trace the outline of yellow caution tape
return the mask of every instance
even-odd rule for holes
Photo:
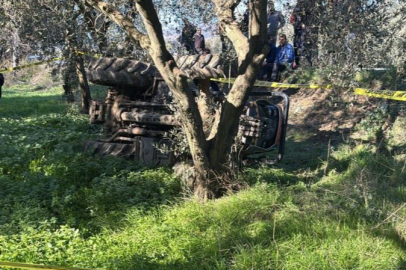
[[[48,63],[59,61],[67,58],[65,57],[59,57],[57,58],[53,58],[45,61],[37,62],[29,64],[23,65],[16,67],[12,67],[1,70],[0,69],[0,73],[4,73],[13,71],[23,69],[34,66],[42,65]],[[91,54],[81,51],[76,51],[76,54],[79,55],[86,55],[98,58],[102,56],[98,54]]]
[[[97,58],[99,58],[102,56],[99,54],[94,54],[88,53],[81,51],[76,51],[76,54],[81,55],[85,55]]]
[[[362,88],[354,88],[354,94],[359,95],[385,99],[390,99],[400,101],[406,101],[406,91],[377,90],[373,90]],[[260,81],[256,81],[254,85],[259,87],[278,88],[305,88],[314,89],[321,88],[330,89],[334,87],[333,85],[327,85],[305,84],[289,84],[272,82]],[[213,81],[225,83],[234,83],[236,79],[234,78],[220,78],[218,79],[210,79]]]
[[[255,86],[259,87],[278,88],[303,88],[314,89],[321,88],[330,89],[334,87],[333,85],[327,85],[307,84],[291,84],[272,82],[260,81],[256,81],[254,85]],[[230,79],[224,78],[220,78],[216,79],[210,79],[213,81],[225,83],[233,83],[235,82],[235,78],[228,78]]]
[[[307,84],[291,84],[272,82],[258,81],[253,85],[262,87],[281,88],[304,88],[315,89],[322,88],[329,89],[333,88],[333,85],[327,85]]]
[[[354,90],[354,94],[358,95],[374,97],[378,98],[389,99],[400,101],[406,101],[406,91],[401,91],[381,90],[373,90],[361,88],[355,88]]]
[[[44,265],[28,264],[24,263],[6,262],[0,262],[0,267],[14,268],[27,269],[32,269],[51,270],[102,270],[100,269],[92,269],[78,268],[71,267],[51,266]]]
[[[401,101],[406,101],[406,91],[399,91],[383,90],[385,91],[377,90],[373,90],[361,88],[354,88],[354,94],[358,95],[369,96],[379,98],[396,100]],[[290,84],[274,82],[256,81],[254,85],[258,87],[279,88],[303,88],[314,89],[321,88],[330,89],[334,87],[333,85],[302,84]],[[41,65],[47,63],[58,61],[65,59],[65,57],[59,57],[48,60],[25,65],[20,66],[16,67],[11,67],[6,69],[0,70],[0,73],[10,72],[16,70],[18,70],[33,66]],[[219,78],[215,79],[213,78],[210,80],[223,83],[234,83],[236,79],[234,78]],[[97,58],[102,56],[98,54],[91,54],[81,51],[76,51],[76,54],[81,55],[88,55]]]
[[[63,60],[65,58],[63,57],[57,57],[59,58],[54,58],[49,60],[33,63],[16,67],[11,67],[6,69],[0,70],[0,74],[1,73],[9,72],[26,68],[33,66],[41,65],[47,63]]]

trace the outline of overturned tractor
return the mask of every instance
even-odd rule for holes
[[[88,79],[93,83],[110,87],[105,102],[92,101],[90,115],[90,124],[104,124],[105,139],[98,141],[87,141],[84,148],[96,154],[119,156],[146,164],[155,164],[170,165],[177,161],[172,151],[161,151],[172,143],[167,135],[173,128],[181,125],[173,109],[172,96],[169,89],[156,69],[153,65],[134,60],[113,58],[101,58],[91,60],[87,70]],[[238,160],[244,160],[264,158],[270,163],[280,161],[283,157],[289,106],[289,99],[285,93],[260,90],[253,91],[240,119],[238,142]],[[190,86],[197,99],[199,95],[199,85],[211,85],[210,90],[213,100],[220,105],[226,97],[227,89],[221,91],[215,84],[207,82],[213,78],[225,78],[218,55],[197,56],[183,56],[177,60],[178,65],[191,80]],[[276,96],[280,105],[275,105],[270,102]],[[277,153],[270,157],[276,149]]]

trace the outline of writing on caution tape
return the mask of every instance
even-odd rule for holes
[[[2,73],[14,71],[23,69],[34,66],[43,65],[43,64],[50,63],[66,59],[66,57],[57,57],[59,58],[54,58],[47,60],[33,63],[19,66],[15,67],[12,67],[0,70],[0,73]],[[76,51],[75,54],[80,55],[86,55],[91,56],[97,58],[101,57],[100,56],[99,54],[92,54],[81,51]]]
[[[400,101],[406,101],[406,91],[402,91],[380,90],[373,90],[361,88],[355,88],[354,90],[354,94],[358,95],[374,97],[379,98],[395,100]]]
[[[328,85],[308,84],[291,84],[272,82],[260,81],[256,81],[254,85],[255,86],[259,87],[278,88],[306,88],[313,89],[322,88],[329,89],[333,88],[333,85]],[[233,83],[235,82],[235,78],[228,78],[230,79],[224,78],[220,78],[216,79],[210,79],[213,81],[224,83]]]
[[[24,263],[8,262],[0,262],[0,269],[2,269],[2,267],[9,268],[29,269],[33,269],[50,270],[102,270],[100,269],[93,269],[75,268],[71,267],[51,266],[44,265],[28,264]]]

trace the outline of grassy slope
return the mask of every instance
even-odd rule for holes
[[[181,200],[182,194],[180,185],[167,169],[145,169],[129,162],[114,159],[93,157],[81,152],[81,141],[98,136],[100,129],[87,125],[87,120],[73,108],[68,109],[61,101],[59,88],[43,91],[31,91],[28,87],[6,89],[0,106],[0,261],[28,262],[83,267],[97,267],[109,269],[406,269],[405,241],[406,237],[406,208],[391,214],[406,202],[406,171],[404,154],[390,157],[378,153],[373,146],[344,144],[335,146],[330,160],[328,176],[323,176],[327,146],[304,131],[290,130],[285,162],[276,168],[252,168],[242,177],[252,186],[246,190],[203,205],[189,200]]]

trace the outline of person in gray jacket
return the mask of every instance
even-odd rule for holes
[[[278,30],[282,28],[285,24],[285,20],[281,12],[275,10],[274,4],[272,1],[270,4],[268,17],[267,18],[268,36],[272,41],[274,46],[275,44],[276,46],[276,42],[278,34]]]
[[[204,49],[205,49],[205,41],[204,37],[201,32],[201,28],[197,28],[195,35],[193,36],[194,42],[195,52],[198,54],[202,54]]]

